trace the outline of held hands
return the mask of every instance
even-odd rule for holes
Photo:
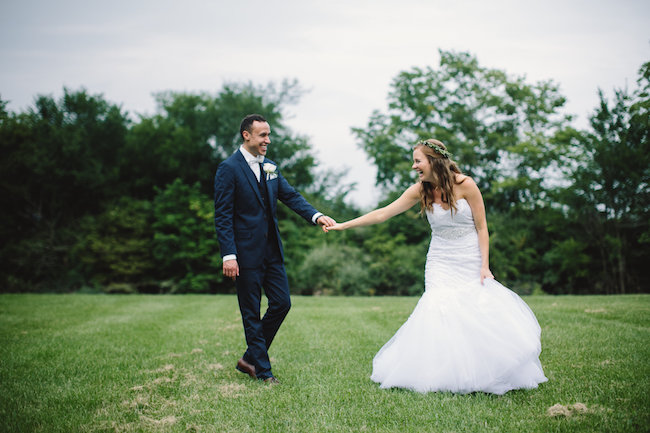
[[[328,216],[324,215],[323,215],[318,218],[316,222],[320,225],[324,232],[327,233],[330,228],[331,227],[337,224],[335,220]]]
[[[346,229],[342,223],[335,223],[335,224],[326,228],[324,228],[324,231],[328,232],[331,231],[341,231]]]

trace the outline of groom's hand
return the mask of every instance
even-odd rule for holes
[[[239,269],[237,260],[228,260],[223,262],[223,274],[227,277],[231,278],[234,281],[239,275]]]
[[[318,218],[316,222],[320,225],[324,232],[328,232],[327,228],[336,224],[336,221],[328,216],[324,215],[323,215]]]

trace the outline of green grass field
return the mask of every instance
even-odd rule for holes
[[[403,390],[382,390],[369,379],[373,355],[406,320],[418,298],[329,298],[293,297],[293,306],[271,349],[274,372],[283,384],[270,388],[236,371],[233,367],[246,346],[235,296],[0,295],[0,429],[4,432],[105,432],[578,432],[625,432],[650,431],[650,295],[563,297],[541,296],[524,298],[536,314],[542,328],[542,363],[549,381],[537,389],[512,391],[502,396],[484,394],[456,395],[449,393],[420,394]]]

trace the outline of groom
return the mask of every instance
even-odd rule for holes
[[[283,249],[276,215],[277,199],[311,223],[326,227],[336,224],[334,220],[318,212],[297,192],[289,184],[280,173],[276,164],[265,158],[270,140],[270,126],[262,115],[252,114],[244,118],[240,126],[240,134],[244,142],[237,151],[219,165],[215,178],[215,226],[221,250],[224,275],[235,280],[247,345],[247,349],[235,368],[242,372],[271,384],[280,383],[272,374],[268,349],[291,306],[288,282],[283,262]],[[261,291],[262,287],[268,300],[268,310],[260,320]]]

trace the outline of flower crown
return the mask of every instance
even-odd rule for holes
[[[424,145],[432,149],[447,159],[451,159],[452,154],[445,149],[437,144],[428,142],[429,141],[421,140],[417,143],[423,145]]]

